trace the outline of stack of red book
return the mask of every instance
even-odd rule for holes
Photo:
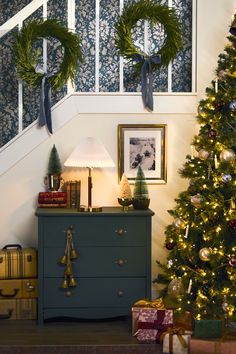
[[[52,207],[56,208],[61,207],[67,207],[67,193],[65,192],[59,191],[61,192],[39,192],[38,199],[38,206],[41,207]]]

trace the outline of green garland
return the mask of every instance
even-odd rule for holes
[[[49,81],[53,89],[60,89],[70,78],[73,82],[75,80],[76,70],[78,65],[78,61],[82,61],[82,56],[80,46],[80,40],[78,36],[62,26],[58,20],[53,19],[49,19],[45,21],[32,21],[16,35],[16,42],[14,48],[16,66],[19,77],[30,85],[36,86],[40,85],[45,74],[41,73],[35,71],[40,55],[41,51],[39,48],[33,51],[32,46],[35,41],[42,38],[53,37],[60,41],[61,44],[64,48],[64,55],[63,60],[57,73],[49,77]]]
[[[158,23],[162,24],[164,27],[166,37],[163,45],[157,53],[153,53],[153,55],[161,55],[161,64],[153,64],[154,68],[162,66],[168,66],[169,62],[174,59],[178,51],[182,45],[182,39],[179,21],[173,10],[166,6],[165,5],[157,4],[150,0],[140,0],[139,2],[129,5],[128,3],[124,8],[122,14],[119,19],[115,24],[116,33],[117,35],[115,41],[121,55],[134,62],[135,67],[140,70],[142,63],[133,61],[136,54],[144,55],[144,57],[148,57],[147,53],[140,51],[132,42],[132,29],[139,19],[147,20],[151,20],[153,26]]]

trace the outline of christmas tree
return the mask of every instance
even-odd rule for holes
[[[173,223],[166,228],[166,235],[165,246],[168,251],[166,264],[159,264],[161,271],[155,282],[165,284],[162,290],[162,295],[175,298],[177,311],[190,311],[196,319],[203,319],[226,318],[235,321],[236,305],[236,211],[235,207],[236,191],[236,160],[235,156],[236,148],[236,39],[235,18],[223,53],[219,55],[215,78],[206,90],[206,97],[199,102],[197,119],[200,125],[199,133],[194,138],[192,144],[192,153],[186,157],[185,163],[179,174],[184,178],[189,179],[189,185],[186,191],[180,193],[176,199],[176,207],[168,212],[173,218]]]

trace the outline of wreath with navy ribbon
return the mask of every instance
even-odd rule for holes
[[[74,83],[77,68],[79,60],[82,63],[82,55],[80,47],[80,40],[79,36],[71,32],[57,20],[53,19],[49,19],[45,21],[33,21],[24,27],[22,29],[16,36],[16,42],[14,47],[15,61],[17,72],[20,78],[30,85],[37,86],[41,86],[41,93],[40,110],[39,125],[44,127],[45,123],[50,133],[52,133],[51,110],[51,104],[50,100],[51,92],[51,88],[56,90],[61,88],[69,79]],[[36,40],[49,37],[56,38],[61,44],[64,50],[64,55],[58,71],[49,73],[43,70],[43,66],[38,63],[41,55],[41,49],[39,48],[33,51],[32,46]]]
[[[145,107],[152,111],[153,109],[153,94],[152,90],[153,76],[153,71],[154,71],[161,67],[166,67],[175,57],[182,45],[182,39],[180,25],[179,21],[173,9],[172,9],[167,6],[155,3],[150,0],[140,0],[139,2],[125,5],[122,13],[118,20],[115,24],[116,34],[115,42],[120,54],[127,59],[131,60],[133,63],[135,71],[141,73],[142,98]],[[158,23],[163,25],[165,33],[165,39],[163,45],[156,53],[149,55],[136,47],[132,41],[132,30],[137,21],[142,19],[143,20],[151,20],[152,27],[153,26]]]

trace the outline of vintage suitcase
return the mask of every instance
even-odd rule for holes
[[[8,319],[11,320],[32,320],[37,319],[37,301],[36,297],[31,299],[0,299],[0,320]]]
[[[13,244],[11,245],[6,245],[0,252],[0,279],[6,279],[29,278],[33,278],[37,277],[37,253],[35,249],[31,248],[23,248],[19,245]]]
[[[38,295],[37,283],[37,279],[10,279],[0,280],[0,299],[21,298],[36,298]]]

